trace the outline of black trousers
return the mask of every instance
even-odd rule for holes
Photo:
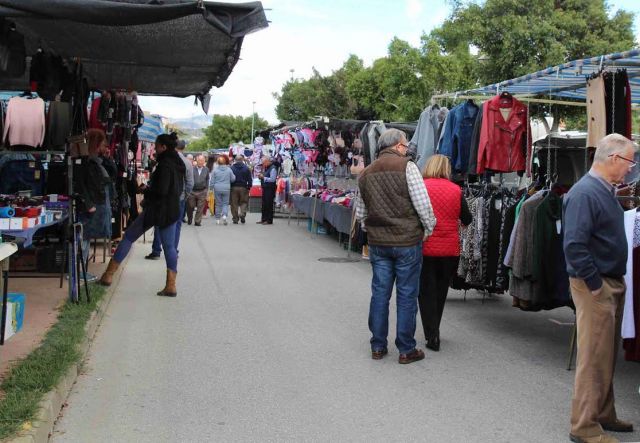
[[[276,192],[276,188],[275,184],[265,184],[262,188],[262,215],[261,222],[273,222],[274,208],[274,201]]]
[[[450,283],[456,272],[458,267],[459,257],[432,257],[424,256],[423,259],[420,283],[420,290],[418,300],[421,319],[426,339],[439,337],[439,329],[448,292]]]

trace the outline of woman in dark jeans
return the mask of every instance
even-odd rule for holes
[[[89,252],[89,244],[91,239],[106,238],[110,239],[112,234],[111,225],[111,211],[112,179],[103,164],[103,160],[100,155],[106,144],[106,135],[102,129],[90,129],[87,134],[88,148],[89,155],[75,171],[75,184],[77,192],[81,197],[78,214],[79,219],[83,226],[82,254],[86,264],[88,264]],[[87,281],[95,281],[97,278],[87,272]]]
[[[440,325],[450,283],[457,270],[460,252],[460,238],[459,233],[460,225],[466,226],[470,224],[472,219],[467,203],[462,194],[461,187],[450,181],[451,171],[451,165],[448,157],[441,155],[435,155],[430,158],[425,167],[423,174],[424,180],[437,222],[433,233],[423,244],[423,260],[420,283],[419,306],[423,327],[428,348],[434,351],[440,351]]]
[[[176,283],[177,271],[177,253],[175,245],[175,225],[181,215],[179,209],[180,196],[184,190],[185,166],[175,149],[177,145],[177,135],[174,133],[158,135],[155,145],[158,163],[151,177],[150,186],[141,188],[144,194],[143,211],[126,230],[124,236],[100,281],[101,285],[111,286],[113,276],[120,264],[126,257],[133,243],[149,229],[155,226],[159,228],[167,269],[165,288],[156,295],[173,297],[177,295]]]

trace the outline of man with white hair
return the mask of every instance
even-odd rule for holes
[[[621,322],[626,287],[623,278],[626,272],[627,250],[623,210],[615,195],[615,186],[623,182],[625,176],[636,164],[634,159],[635,149],[634,143],[620,134],[610,134],[602,139],[597,147],[592,168],[566,195],[563,206],[564,238],[564,250],[570,282],[572,298],[576,308],[578,343],[576,374],[572,406],[570,439],[576,443],[619,442],[604,431],[633,432],[633,425],[618,419],[614,403],[613,380],[616,360],[621,339]]]

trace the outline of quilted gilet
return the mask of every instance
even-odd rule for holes
[[[422,224],[410,198],[406,176],[406,168],[410,159],[389,149],[380,153],[379,157],[361,173],[358,183],[362,198],[366,206],[368,214],[364,222],[367,230],[369,244],[375,246],[402,247],[413,246],[420,243],[424,234]]]
[[[435,257],[451,257],[460,255],[459,223],[461,208],[461,188],[447,179],[435,178],[424,180],[437,222],[432,234],[423,244],[423,255]]]

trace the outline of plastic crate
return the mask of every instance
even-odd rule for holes
[[[262,198],[260,197],[250,197],[249,199],[248,212],[251,213],[261,213],[262,209]]]

